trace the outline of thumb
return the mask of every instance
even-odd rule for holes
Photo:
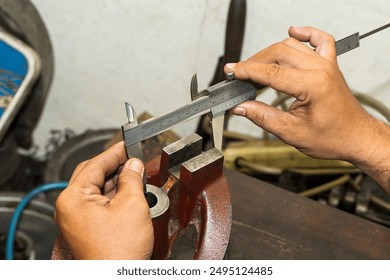
[[[254,101],[248,101],[241,104],[234,108],[232,111],[235,115],[243,116],[247,118],[260,127],[279,137],[280,138],[284,138],[284,135],[288,135],[289,131],[288,130],[293,127],[294,117],[290,114],[277,108],[268,105],[262,102],[256,100]]]
[[[118,177],[118,189],[115,197],[118,198],[123,197],[136,196],[140,196],[144,197],[143,187],[143,183],[142,179],[144,171],[144,166],[142,161],[136,158],[130,158],[124,165]]]

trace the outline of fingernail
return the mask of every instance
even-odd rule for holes
[[[245,116],[246,113],[246,109],[240,106],[236,106],[238,107],[234,107],[232,110],[233,113],[240,116]]]
[[[125,167],[131,170],[136,172],[141,176],[143,176],[144,166],[141,160],[140,160],[136,158],[132,158],[126,162]]]
[[[231,70],[238,64],[236,63],[227,63],[225,66],[227,69]]]

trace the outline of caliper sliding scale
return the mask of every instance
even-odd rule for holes
[[[197,89],[197,79],[195,74],[192,79],[191,84],[191,102],[177,109],[157,117],[147,120],[136,125],[136,120],[134,110],[130,104],[126,103],[126,109],[129,122],[122,126],[123,135],[128,155],[133,156],[133,147],[144,140],[159,134],[178,124],[182,123],[193,118],[207,113],[211,113],[213,139],[215,147],[220,150],[222,149],[222,142],[224,115],[226,111],[247,100],[252,100],[256,98],[256,88],[250,83],[237,80],[226,80],[212,86],[200,92]]]
[[[182,107],[160,116],[150,119],[138,124],[136,118],[134,110],[130,104],[126,103],[126,109],[129,122],[122,126],[123,136],[125,143],[128,157],[142,157],[140,142],[144,140],[159,134],[169,129],[174,126],[189,120],[193,118],[207,113],[211,114],[212,131],[214,146],[221,151],[224,123],[224,115],[226,111],[247,100],[252,100],[256,98],[256,91],[265,88],[265,86],[255,88],[251,83],[232,79],[223,81],[207,88],[205,90],[198,92],[198,86],[196,74],[192,77],[190,90],[192,101]],[[386,28],[390,27],[390,23],[364,34],[359,36],[359,33],[355,33],[336,42],[336,54],[340,55],[360,46],[359,40],[365,38]]]

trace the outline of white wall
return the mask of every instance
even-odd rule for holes
[[[213,75],[217,59],[223,53],[225,27],[229,0],[113,0],[33,0],[48,28],[55,51],[55,76],[45,109],[35,133],[35,142],[42,147],[49,136],[50,129],[69,127],[80,133],[87,129],[118,127],[126,121],[124,102],[129,101],[138,112],[147,111],[156,116],[189,102],[189,84],[191,76],[197,71],[200,89],[207,86]],[[355,0],[333,1],[313,0],[309,1],[287,0],[272,1],[268,0],[247,0],[247,24],[242,59],[269,45],[286,38],[288,26],[314,26],[331,33],[337,40],[356,32],[365,33],[390,21],[390,0]],[[376,98],[390,107],[390,28],[361,41],[361,47],[339,57],[339,63],[350,86]],[[174,130],[182,135],[193,132],[196,121],[178,127]]]

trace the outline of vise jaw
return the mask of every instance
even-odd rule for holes
[[[194,227],[196,231],[196,239],[191,241],[194,249],[193,259],[223,259],[226,251],[230,236],[232,217],[230,195],[226,179],[223,174],[223,155],[216,147],[202,153],[202,138],[196,134],[191,134],[164,148],[160,157],[145,164],[148,179],[148,183],[160,188],[169,198],[169,206],[166,211],[153,218],[155,237],[155,244],[152,259],[166,259],[170,257],[173,249],[180,250],[177,245],[173,246],[177,237],[190,227]],[[173,254],[180,257],[180,252]]]

